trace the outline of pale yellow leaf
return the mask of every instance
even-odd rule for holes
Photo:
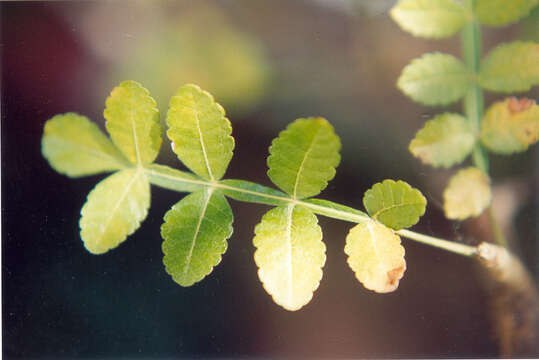
[[[126,169],[113,174],[102,181],[89,193],[87,201],[81,211],[80,228],[81,237],[87,250],[94,254],[101,254],[116,247],[137,229],[146,217],[150,203],[150,185],[144,172],[140,169]]]
[[[259,268],[258,275],[266,290],[273,298],[276,303],[288,310],[293,311],[300,309],[310,301],[322,277],[322,268],[326,259],[325,246],[322,240],[322,233],[315,215],[307,208],[300,206],[289,205],[275,208],[266,213],[255,229],[254,245],[257,249],[255,253],[255,262]]]
[[[406,263],[404,257],[405,251],[401,244],[400,237],[394,233],[394,231],[383,225],[374,221],[369,221],[357,225],[350,231],[346,239],[345,253],[348,255],[348,264],[354,272],[357,278],[363,285],[367,289],[380,293],[388,293],[396,290],[400,280],[403,276],[406,269]]]
[[[445,190],[443,195],[444,199],[444,209],[446,217],[450,219],[454,219],[463,220],[470,217],[474,217],[480,215],[490,204],[492,196],[489,177],[478,169],[474,167],[469,167],[461,170],[455,175],[451,179],[448,186]]]

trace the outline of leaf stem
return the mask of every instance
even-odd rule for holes
[[[148,174],[153,176],[148,176],[151,183],[158,186],[163,187],[176,191],[186,191],[181,189],[185,189],[190,188],[184,184],[194,184],[214,189],[218,189],[256,196],[257,202],[269,205],[275,205],[276,200],[285,204],[300,205],[309,208],[314,212],[321,215],[355,223],[363,223],[371,219],[358,210],[341,206],[337,209],[329,206],[325,206],[322,202],[315,203],[308,201],[304,201],[285,196],[274,195],[275,190],[256,184],[259,190],[250,190],[220,182],[215,182],[209,181],[199,178],[188,178],[171,175],[171,169],[160,164],[159,168],[154,167],[145,169]],[[403,229],[395,232],[409,239],[413,240],[451,252],[465,256],[474,256],[477,252],[476,247],[462,244],[451,241],[422,234]],[[156,180],[156,174],[160,174],[168,180],[167,186]],[[245,202],[255,202],[239,197],[234,200]],[[171,186],[171,183],[177,183],[177,186]],[[267,201],[259,201],[262,199],[267,199]]]

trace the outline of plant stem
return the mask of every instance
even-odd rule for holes
[[[224,191],[231,191],[257,197],[257,202],[269,205],[274,205],[277,200],[279,203],[300,205],[309,208],[314,212],[322,215],[338,219],[355,223],[361,223],[372,220],[357,209],[349,208],[336,204],[339,208],[335,208],[300,200],[294,199],[283,194],[283,196],[273,194],[274,190],[254,183],[252,183],[262,190],[249,190],[240,187],[213,181],[208,181],[198,178],[186,178],[173,175],[170,168],[160,165],[159,168],[146,168],[145,170],[151,183],[158,186],[163,187],[176,191],[186,191],[178,189],[187,189],[186,183],[206,187],[220,189]],[[403,229],[395,232],[404,237],[454,253],[465,256],[474,256],[477,252],[477,247],[462,244],[447,240],[418,233],[409,230]],[[247,202],[254,202],[244,199],[236,198],[236,200]],[[167,179],[167,186],[163,186],[163,179]],[[267,202],[261,201],[259,199],[267,199]],[[182,173],[177,171],[178,174]]]
[[[476,137],[478,137],[481,129],[481,122],[484,112],[484,103],[483,92],[477,81],[477,77],[480,69],[480,61],[482,50],[481,27],[477,20],[474,12],[476,0],[465,0],[464,4],[469,14],[469,19],[462,31],[461,37],[462,55],[466,65],[473,78],[472,85],[465,96],[463,104],[463,110],[471,125]],[[485,150],[479,141],[477,141],[472,154],[472,161],[475,166],[488,175],[489,169],[489,161]],[[501,246],[507,247],[507,242],[504,235],[496,221],[491,206],[487,211],[496,243]]]
[[[477,82],[477,76],[479,71],[481,52],[482,54],[481,28],[474,15],[475,0],[466,0],[465,5],[469,12],[470,16],[462,31],[461,39],[462,53],[463,58],[468,69],[472,76],[472,85],[465,96],[463,104],[464,106],[464,112],[469,121],[476,136],[478,136],[480,129],[480,125],[484,110],[484,105],[483,92]],[[475,166],[488,175],[489,165],[487,156],[479,141],[477,142],[473,150],[472,158]]]

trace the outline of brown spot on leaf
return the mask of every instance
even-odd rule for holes
[[[531,99],[527,98],[518,99],[515,97],[507,98],[509,110],[513,113],[516,113],[524,111],[535,105],[535,101]]]
[[[388,284],[388,285],[393,286],[395,286],[395,290],[398,285],[399,280],[402,278],[406,269],[406,264],[404,263],[403,265],[397,268],[395,268],[387,272]]]

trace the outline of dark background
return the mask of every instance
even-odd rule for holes
[[[118,248],[104,255],[93,256],[84,249],[78,233],[79,212],[91,188],[106,175],[70,179],[55,172],[41,156],[40,143],[44,122],[55,114],[72,111],[84,114],[103,126],[102,108],[110,90],[124,79],[140,80],[158,100],[163,119],[172,91],[186,82],[196,82],[212,92],[228,111],[237,145],[227,176],[271,185],[265,174],[268,145],[281,129],[297,117],[319,115],[331,121],[343,142],[342,159],[337,175],[320,197],[360,208],[363,191],[384,178],[402,179],[422,190],[429,200],[427,213],[414,230],[474,245],[483,237],[486,225],[483,218],[462,224],[446,220],[440,207],[442,190],[453,170],[436,170],[422,165],[406,151],[408,142],[426,119],[444,110],[459,111],[459,106],[442,109],[425,108],[404,97],[394,85],[402,68],[413,58],[429,51],[459,52],[458,38],[438,41],[417,40],[400,30],[386,15],[392,1],[270,1],[194,2],[93,2],[1,3],[2,101],[2,266],[3,358],[25,358],[309,357],[494,357],[498,352],[488,313],[489,291],[475,261],[403,239],[408,268],[397,292],[380,296],[362,288],[345,262],[344,239],[352,224],[320,217],[328,254],[323,278],[311,302],[300,311],[288,312],[273,303],[260,284],[253,259],[253,230],[268,207],[231,202],[235,217],[234,233],[221,263],[205,280],[189,288],[179,287],[163,270],[160,231],[163,214],[184,195],[153,187],[151,209],[140,229]],[[537,147],[512,158],[492,157],[496,193],[508,195],[517,204],[507,216],[510,229],[530,269],[537,275]],[[485,49],[512,38],[537,38],[537,16],[517,26],[485,32]],[[242,68],[225,70],[207,60],[235,64],[243,40],[252,45],[255,74],[251,79],[242,78]],[[179,55],[161,32],[189,34]],[[165,140],[158,162],[181,168]],[[194,38],[225,45],[207,52],[203,45],[190,50]],[[225,27],[237,35],[239,43],[220,38]],[[193,52],[201,57],[183,62]],[[501,97],[487,96],[487,103]]]

